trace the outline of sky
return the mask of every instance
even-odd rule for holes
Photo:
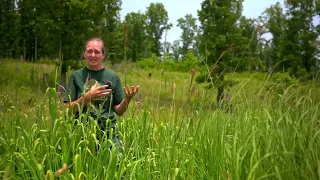
[[[132,12],[137,12],[139,11],[143,13],[145,12],[150,3],[154,2],[154,3],[158,2],[163,4],[168,13],[169,21],[173,26],[167,33],[167,41],[170,42],[180,39],[181,31],[179,27],[177,27],[177,20],[182,17],[183,17],[187,14],[191,14],[195,17],[197,17],[197,11],[200,10],[202,0],[122,0],[122,9],[120,13],[122,21],[126,14]],[[272,5],[276,4],[276,2],[280,2],[283,6],[283,0],[244,0],[243,7],[243,15],[249,18],[256,18],[262,14],[266,9]],[[164,35],[161,41],[164,42]]]

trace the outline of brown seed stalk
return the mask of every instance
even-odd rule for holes
[[[213,66],[210,72],[210,76],[212,76],[214,73],[218,64],[219,63],[221,58],[223,57],[226,52],[227,52],[232,48],[233,44],[230,44],[232,45],[228,45],[230,46],[224,51],[222,53],[219,58],[218,58],[216,62]]]

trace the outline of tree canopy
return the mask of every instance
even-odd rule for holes
[[[112,63],[118,63],[126,59],[136,62],[146,58],[166,56],[176,61],[184,60],[187,53],[191,53],[199,59],[211,65],[215,64],[220,55],[232,44],[230,51],[223,56],[219,62],[219,71],[286,71],[297,77],[305,77],[309,74],[315,75],[319,68],[320,45],[319,41],[320,27],[319,19],[320,15],[320,3],[315,0],[296,0],[286,1],[283,8],[279,3],[266,8],[259,18],[254,19],[243,16],[242,11],[243,0],[203,0],[196,18],[191,14],[187,14],[177,20],[176,24],[181,30],[181,36],[171,43],[166,40],[166,34],[173,26],[169,21],[168,13],[162,3],[152,3],[142,12],[130,12],[122,20],[119,14],[121,10],[122,0],[24,0],[0,0],[1,5],[0,10],[0,58],[24,59],[28,61],[37,61],[41,59],[61,60],[63,73],[69,67],[79,63],[82,58],[83,45],[88,38],[94,36],[100,37],[105,41],[107,58]],[[256,30],[263,23],[263,29]]]

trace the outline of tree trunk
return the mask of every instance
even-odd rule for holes
[[[37,36],[35,34],[35,56],[34,60],[37,61],[38,60],[37,56],[38,58],[37,51]]]
[[[221,107],[221,102],[224,98],[224,86],[222,85],[218,87],[217,100],[217,107]],[[224,80],[224,74],[223,76],[222,71],[219,75],[219,81],[223,82]]]
[[[26,42],[25,37],[24,39],[24,48],[23,46],[24,54],[23,56],[25,57],[23,57],[25,62],[26,58],[26,44],[25,46]]]
[[[59,54],[59,60],[62,61],[62,40],[60,40]]]
[[[224,87],[218,87],[217,102],[218,107],[220,107],[221,103],[222,99],[223,101],[224,95]]]

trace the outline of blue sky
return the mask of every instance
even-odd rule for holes
[[[157,2],[162,3],[165,7],[168,13],[169,18],[169,22],[173,24],[172,29],[167,32],[167,41],[172,42],[179,39],[181,34],[181,31],[179,27],[177,27],[177,20],[182,17],[189,13],[190,13],[195,17],[197,17],[197,10],[201,9],[201,4],[202,0],[122,0],[122,9],[120,13],[122,20],[126,14],[132,12],[136,12],[140,11],[144,13],[147,7],[152,2]],[[247,17],[251,17],[255,18],[261,15],[264,10],[277,2],[281,2],[283,5],[283,0],[244,0],[243,8],[243,15]],[[164,37],[161,41],[164,42]]]

